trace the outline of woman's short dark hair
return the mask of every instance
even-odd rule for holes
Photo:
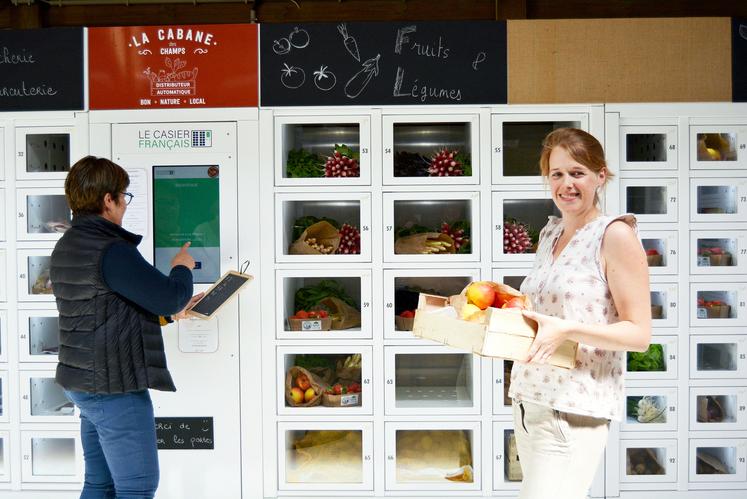
[[[126,171],[115,163],[105,158],[98,158],[94,156],[86,156],[75,163],[71,168],[65,180],[65,194],[68,204],[74,215],[97,214],[103,213],[104,207],[104,197],[108,192],[117,204],[121,195],[129,185],[129,177]]]

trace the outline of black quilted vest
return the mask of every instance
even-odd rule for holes
[[[115,293],[105,284],[101,267],[104,253],[112,243],[124,241],[137,246],[142,238],[99,216],[80,216],[73,219],[72,226],[57,243],[52,254],[50,276],[59,314],[59,361],[56,372],[56,381],[65,389],[90,393],[114,394],[138,391],[150,388],[167,391],[176,390],[166,364],[163,341],[158,317]]]

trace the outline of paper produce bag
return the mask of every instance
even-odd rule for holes
[[[456,251],[453,239],[448,235],[436,232],[423,232],[425,233],[414,234],[398,238],[395,242],[394,249],[395,254],[438,254],[455,253]]]
[[[316,376],[307,370],[299,366],[293,366],[286,372],[285,387],[285,397],[288,404],[294,407],[309,407],[319,405],[322,399],[322,394],[327,387],[327,385]],[[296,385],[295,380],[300,375],[304,375],[308,378],[311,388],[313,388],[315,392],[315,396],[310,401],[298,403],[294,401],[291,395],[291,389]]]
[[[329,311],[332,321],[331,330],[342,330],[361,326],[361,313],[357,310],[338,298],[334,297],[327,297],[320,301],[319,304],[325,306]]]
[[[289,254],[294,255],[303,255],[334,254],[338,247],[340,242],[340,236],[338,230],[331,224],[325,221],[321,221],[307,227],[298,239],[292,243],[289,249]]]

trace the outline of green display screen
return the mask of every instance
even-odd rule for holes
[[[167,276],[171,268],[171,260],[186,242],[191,241],[190,254],[194,257],[196,264],[193,274],[195,283],[212,283],[220,277],[220,223],[219,200],[219,167],[215,165],[183,166],[153,166],[154,228],[154,256],[156,267]]]

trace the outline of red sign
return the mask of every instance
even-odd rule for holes
[[[220,107],[258,107],[258,30],[255,24],[236,25],[207,25],[88,28],[89,72],[89,109],[142,109]]]

